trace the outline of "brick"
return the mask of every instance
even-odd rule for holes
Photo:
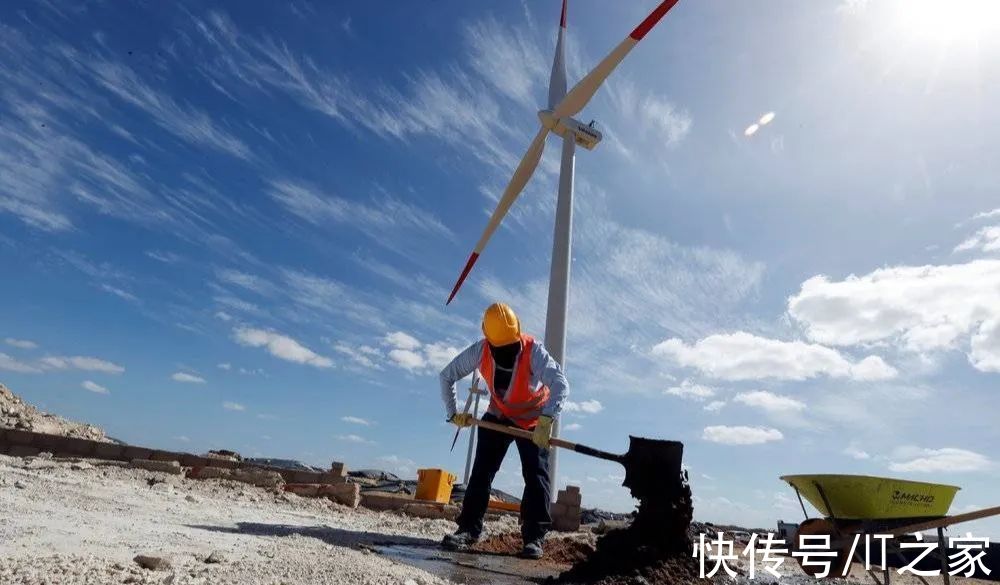
[[[558,502],[550,505],[550,514],[553,518],[558,517],[563,517],[566,513],[566,505]]]
[[[575,506],[580,507],[582,500],[582,495],[578,492],[560,492],[557,501],[565,504],[568,506]]]
[[[325,484],[340,484],[346,482],[346,478],[342,475],[331,473],[324,473],[319,475],[318,483]]]
[[[329,484],[323,485],[320,489],[321,494],[338,503],[353,508],[357,508],[361,501],[360,486],[356,484],[343,483],[337,484]]]
[[[148,471],[161,472],[175,475],[179,475],[183,472],[179,462],[175,461],[150,460],[136,459],[131,461],[131,467],[143,469]]]
[[[455,521],[461,509],[457,505],[421,502],[409,504],[403,508],[403,512],[410,516],[432,519],[443,519]]]
[[[102,459],[115,460],[120,459],[125,451],[125,447],[121,445],[113,443],[101,443],[95,446],[94,453],[95,456]]]
[[[286,483],[284,490],[303,497],[318,497],[321,488],[321,484],[308,484]]]
[[[361,495],[361,500],[360,505],[373,510],[400,510],[410,504],[414,503],[413,497],[409,495],[383,492],[368,492]]]
[[[38,455],[41,451],[36,447],[25,445],[10,445],[7,450],[7,454],[14,457],[29,457]]]
[[[123,458],[130,461],[136,459],[147,460],[153,451],[145,448],[133,446],[126,446],[122,454]]]

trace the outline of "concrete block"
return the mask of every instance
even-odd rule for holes
[[[194,455],[190,454],[183,454],[180,460],[180,464],[185,467],[203,467],[207,465],[207,459]]]
[[[553,518],[552,528],[557,531],[566,532],[573,532],[580,529],[580,523],[579,518],[572,520],[562,517],[557,518]]]
[[[579,507],[581,505],[582,499],[580,492],[572,492],[564,491],[559,493],[557,501],[566,504],[569,506],[575,506]]]
[[[369,492],[361,494],[360,505],[373,510],[399,510],[410,504],[414,503],[413,497],[406,494],[398,494],[382,492]]]
[[[293,471],[293,483],[321,483],[319,480],[320,474],[314,472],[302,471]]]
[[[239,468],[241,464],[237,461],[229,459],[213,458],[205,458],[206,464],[206,468],[209,467],[221,469],[233,470]]]
[[[334,461],[336,462],[332,462],[331,466],[328,472],[334,474],[338,475],[342,477],[346,476],[347,470],[346,465],[342,462],[338,462]]]
[[[303,497],[318,497],[320,490],[323,486],[320,484],[308,484],[286,483],[284,490]]]
[[[203,467],[194,467],[187,473],[187,477],[191,479],[197,479],[202,480],[207,479],[230,478],[232,470],[210,466],[205,466]]]
[[[101,443],[95,446],[94,453],[95,456],[102,459],[113,460],[117,460],[121,458],[124,452],[125,447],[121,445],[112,443]]]
[[[178,461],[163,461],[136,459],[131,461],[131,466],[134,468],[144,469],[150,471],[166,473],[176,475],[180,475],[183,471]]]
[[[325,496],[338,503],[353,508],[357,508],[361,501],[360,485],[350,483],[344,483],[323,485],[320,489],[320,494]]]
[[[572,493],[580,493],[580,489],[579,486],[569,485],[568,485],[564,491]]]
[[[155,461],[175,461],[179,462],[183,458],[183,454],[172,452],[165,451],[161,451],[157,450],[152,453],[149,459]]]
[[[259,487],[270,488],[278,488],[284,484],[284,480],[278,472],[257,468],[244,468],[232,470],[229,478],[238,481],[251,484]]]
[[[460,512],[460,508],[456,505],[435,503],[421,502],[406,505],[402,510],[407,515],[421,518],[455,520]]]
[[[556,503],[550,505],[550,514],[553,518],[565,516],[566,512],[566,505],[557,501]]]
[[[324,473],[319,475],[318,483],[325,484],[338,484],[346,482],[346,478],[342,475],[337,474],[333,473]]]

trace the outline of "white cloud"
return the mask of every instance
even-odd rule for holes
[[[157,250],[147,250],[145,253],[148,257],[166,264],[173,264],[180,261],[181,257],[173,252]]]
[[[704,410],[710,412],[717,412],[719,411],[728,404],[724,401],[718,400],[717,401],[713,401],[704,406]]]
[[[993,252],[1000,251],[1000,225],[982,227],[972,236],[962,242],[954,248],[954,252],[974,251],[987,252]]]
[[[432,343],[424,346],[423,349],[428,367],[437,370],[443,369],[461,351],[457,348],[443,343]]]
[[[880,380],[894,377],[897,372],[876,356],[871,356],[854,365],[839,352],[824,346],[797,341],[783,341],[765,338],[744,332],[729,334],[714,334],[689,345],[676,338],[666,340],[656,345],[652,351],[653,355],[669,358],[679,365],[697,369],[703,374],[714,378],[735,381],[771,378],[786,380],[803,380],[821,375],[841,378],[845,377],[863,380]]]
[[[965,339],[989,337],[992,322],[1000,318],[1000,305],[996,301],[1000,283],[1000,260],[981,259],[964,264],[913,267],[905,266],[880,269],[862,277],[852,276],[838,282],[823,276],[816,276],[804,282],[799,293],[789,298],[788,309],[790,316],[803,325],[808,336],[816,342],[837,345],[852,345],[888,342],[917,353],[959,349]],[[991,351],[987,349],[985,359],[982,352],[970,356],[972,366],[989,369]]]
[[[373,442],[365,438],[355,434],[349,434],[345,435],[338,435],[336,438],[341,441],[354,443],[361,444],[373,444]]]
[[[233,269],[217,269],[215,272],[217,278],[222,282],[243,288],[263,296],[269,296],[274,292],[275,288],[273,284],[267,280],[259,276]]]
[[[280,359],[296,363],[311,365],[318,368],[331,368],[333,364],[330,359],[317,354],[292,338],[273,331],[245,327],[241,327],[234,330],[233,337],[236,342],[242,345],[252,347],[265,347],[270,354]]]
[[[5,343],[16,348],[29,350],[38,348],[37,343],[29,340],[24,340],[12,338],[9,337],[5,339]]]
[[[755,391],[737,394],[732,401],[737,402],[756,408],[760,409],[772,414],[779,414],[794,413],[803,411],[806,407],[805,403],[786,396],[779,395],[766,391]]]
[[[366,368],[378,370],[382,369],[375,359],[381,357],[381,352],[374,348],[367,346],[356,347],[343,342],[339,342],[331,346],[335,351],[347,357],[356,364]]]
[[[178,441],[187,443],[191,441],[192,440],[188,437],[183,435],[178,435],[180,436],[173,437]]]
[[[986,372],[1000,372],[1000,318],[994,318],[983,323],[972,337],[970,345],[971,350],[968,356],[969,361],[976,369]]]
[[[201,377],[185,372],[176,372],[171,375],[171,379],[177,382],[184,383],[190,383],[203,384],[207,381]]]
[[[135,295],[121,288],[105,283],[100,285],[101,289],[108,293],[130,302],[137,302],[140,300]]]
[[[417,463],[413,460],[395,455],[386,455],[378,458],[378,460],[387,466],[389,471],[398,475],[412,475],[416,470]]]
[[[85,389],[91,392],[101,394],[110,394],[110,392],[107,388],[89,380],[82,382],[81,386]]]
[[[229,363],[220,363],[216,366],[220,369],[226,371],[230,371],[232,367],[233,366]]]
[[[414,351],[403,349],[393,349],[388,353],[389,358],[399,367],[412,371],[423,369],[426,365],[426,360],[421,354]]]
[[[621,116],[620,124],[624,128],[630,128],[630,141],[642,140],[641,145],[652,146],[655,152],[661,152],[664,146],[669,147],[676,146],[689,134],[692,126],[692,119],[689,113],[679,108],[663,97],[650,93],[642,94],[635,84],[628,81],[619,81],[608,86],[607,91],[615,112]]]
[[[4,353],[0,353],[0,370],[11,371],[21,373],[37,373],[41,371],[40,369],[30,364],[18,360]]]
[[[347,423],[351,424],[355,424],[365,426],[369,426],[373,424],[372,422],[366,419],[354,416],[343,416],[340,420]]]
[[[387,334],[385,337],[385,341],[390,345],[397,349],[410,350],[418,349],[422,344],[414,337],[402,331],[397,331]]]
[[[566,431],[576,431],[582,429],[582,425],[578,423],[568,423],[570,424],[561,425],[561,430]]]
[[[989,211],[979,212],[972,217],[971,220],[991,219],[1000,217],[1000,208]]]
[[[685,379],[680,385],[669,388],[664,391],[665,394],[693,400],[701,401],[715,396],[715,390],[707,386],[694,383],[689,380]]]
[[[970,451],[957,448],[925,449],[903,448],[897,454],[897,460],[890,463],[889,470],[896,472],[933,473],[950,473],[983,471],[991,467],[992,463],[986,456]]]
[[[215,317],[220,320],[226,322],[232,321],[233,317],[227,313],[223,311],[219,311],[215,313]]]
[[[234,411],[245,411],[245,406],[239,403],[228,401],[222,402],[222,407],[227,410]]]
[[[708,426],[703,431],[702,438],[707,441],[727,445],[753,445],[782,440],[784,438],[782,433],[776,429],[763,427],[731,426]]]
[[[853,443],[843,450],[843,454],[857,460],[867,460],[871,459],[871,455],[867,452],[863,450],[857,445]]]
[[[603,405],[597,400],[588,400],[581,402],[575,402],[566,400],[563,405],[563,412],[577,412],[587,414],[597,414],[603,410]]]
[[[61,370],[70,369],[75,369],[87,371],[94,371],[113,374],[120,374],[124,372],[126,368],[108,361],[93,357],[81,356],[48,356],[41,359],[40,362],[44,368]]]

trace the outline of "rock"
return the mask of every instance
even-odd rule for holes
[[[318,493],[340,504],[353,508],[357,508],[361,501],[360,486],[352,483],[344,483],[340,484],[334,484],[324,485]]]
[[[192,494],[188,494],[185,498],[186,501],[192,503],[198,503],[200,500]]]
[[[159,557],[146,555],[138,555],[133,559],[136,564],[145,569],[160,571],[170,570],[171,564],[169,560],[163,557]]]
[[[221,551],[214,550],[205,558],[204,562],[208,564],[216,564],[223,563],[227,560]]]
[[[17,489],[26,489],[27,485],[23,482],[18,480],[19,481],[15,481],[14,486]]]
[[[82,461],[79,462],[75,462],[70,465],[70,469],[74,471],[79,471],[90,470],[95,467],[89,463]]]
[[[404,585],[420,585],[413,579],[406,579],[403,584]]]
[[[183,471],[178,461],[160,461],[144,459],[133,459],[130,464],[134,468],[144,469],[150,471],[161,472],[176,475],[180,475]]]
[[[164,482],[159,482],[151,486],[151,489],[157,492],[167,494],[173,493],[174,488],[171,484]]]

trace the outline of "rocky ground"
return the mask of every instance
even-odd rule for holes
[[[430,584],[446,582],[426,572],[372,553],[367,547],[382,542],[431,545],[456,527],[449,521],[415,519],[396,514],[345,508],[321,499],[300,498],[222,480],[190,481],[177,476],[115,466],[37,458],[22,459],[0,456],[0,559],[0,583],[42,585],[125,583],[189,585],[227,584],[264,585],[320,583],[369,584]],[[158,570],[142,568],[133,560],[138,555],[157,557],[167,564]],[[487,525],[491,534],[516,531],[516,520],[510,518]]]
[[[0,427],[10,428],[101,441],[110,441],[102,429],[92,425],[73,422],[51,414],[43,412],[22,400],[4,385],[0,383]]]

